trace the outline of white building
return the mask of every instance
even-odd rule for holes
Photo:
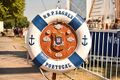
[[[98,19],[99,17],[103,17],[104,21],[108,20],[106,21],[108,21],[109,18],[110,20],[115,18],[115,7],[114,0],[87,0],[86,5],[87,3],[86,7],[87,11],[86,16],[87,20],[89,18]]]
[[[0,21],[0,32],[3,32],[4,30],[3,21]]]

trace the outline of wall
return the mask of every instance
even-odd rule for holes
[[[0,21],[0,32],[3,32],[4,28],[3,25],[3,21]]]

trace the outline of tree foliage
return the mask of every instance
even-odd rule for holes
[[[13,19],[8,19],[4,21],[5,25],[4,23],[4,28],[7,29],[14,28],[12,27],[16,24],[15,23]]]
[[[6,29],[8,26],[15,27],[24,27],[28,26],[29,21],[28,23],[27,18],[22,14],[24,14],[25,4],[25,0],[0,0],[0,20],[2,20],[6,23],[5,24]]]
[[[17,19],[16,22],[17,23],[16,27],[21,27],[19,28],[28,27],[29,26],[29,22],[27,21],[27,17],[21,17]]]
[[[0,20],[2,20],[7,17],[8,17],[7,13],[8,9],[4,6],[3,5],[0,1]]]

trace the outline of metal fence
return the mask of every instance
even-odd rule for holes
[[[91,30],[90,33],[91,33],[92,43],[91,49],[88,59],[89,62],[86,64],[84,64],[82,65],[83,69],[87,69],[86,70],[91,72],[92,73],[102,77],[102,78],[110,80],[120,80],[120,30],[103,30],[105,31],[101,30],[102,31]]]

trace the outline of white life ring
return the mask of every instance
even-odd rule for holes
[[[62,9],[54,9],[46,11],[45,12],[36,16],[32,21],[29,28],[27,38],[27,47],[30,55],[33,61],[36,65],[37,66],[45,70],[55,72],[64,72],[80,67],[80,65],[84,62],[88,55],[91,45],[91,40],[89,31],[86,23],[80,15],[68,10]],[[57,21],[64,22],[69,25],[74,29],[77,36],[77,39],[78,43],[76,48],[72,54],[68,57],[66,58],[61,60],[57,60],[49,58],[49,56],[45,55],[41,48],[40,43],[40,36],[45,27],[50,23],[55,22],[53,21]]]

